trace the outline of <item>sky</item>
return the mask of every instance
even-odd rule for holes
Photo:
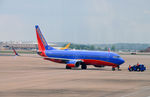
[[[36,41],[35,25],[39,25],[42,32],[48,42],[66,42],[90,44],[94,44],[117,43],[150,43],[150,0],[0,0],[0,41]]]

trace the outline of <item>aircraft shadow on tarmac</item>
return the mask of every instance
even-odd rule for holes
[[[12,55],[4,54],[0,54],[0,56],[14,56],[16,55]]]
[[[34,67],[31,69],[44,70],[83,70],[81,68],[77,68],[67,69],[59,67]],[[113,71],[111,69],[109,70],[110,69],[100,68],[87,68],[86,71],[94,70],[103,71]],[[84,71],[85,71],[85,70],[84,69]]]

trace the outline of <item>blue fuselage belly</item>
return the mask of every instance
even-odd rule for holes
[[[87,51],[71,50],[49,50],[45,51],[45,54],[49,57],[56,58],[71,59],[86,59],[97,60],[113,63],[119,65],[125,62],[124,61],[122,58],[113,58],[113,56],[118,56],[120,55],[111,52],[95,51]]]

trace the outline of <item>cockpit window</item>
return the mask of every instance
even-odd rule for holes
[[[120,56],[113,56],[113,58],[120,58]]]

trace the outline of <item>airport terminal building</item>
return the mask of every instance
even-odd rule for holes
[[[38,49],[37,43],[35,42],[16,42],[10,41],[12,42],[0,42],[0,50],[11,50],[12,49],[12,45],[15,49],[20,50],[33,50],[33,51]],[[55,44],[51,43],[47,43],[51,46],[53,47],[60,48]]]

